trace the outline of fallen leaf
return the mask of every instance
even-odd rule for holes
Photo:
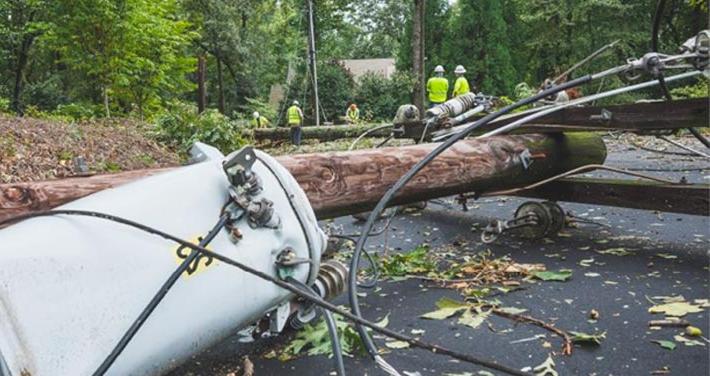
[[[604,250],[600,250],[596,251],[597,253],[605,255],[623,256],[627,256],[632,255],[635,253],[629,251],[622,247],[618,247],[620,248],[611,248]]]
[[[606,338],[606,332],[591,334],[586,333],[582,332],[571,331],[568,333],[572,335],[571,341],[575,343],[583,343],[596,345],[600,345],[602,341]]]
[[[579,265],[585,267],[590,267],[595,260],[594,258],[590,258],[588,259],[584,259],[580,260]]]
[[[459,324],[465,325],[475,329],[479,327],[485,320],[490,314],[490,312],[486,311],[474,314],[471,309],[466,309],[461,316],[458,321]]]
[[[661,346],[662,348],[667,349],[672,351],[673,350],[676,348],[676,344],[672,341],[664,340],[654,340],[650,342],[652,342],[657,344]]]
[[[537,366],[533,368],[533,373],[534,371],[536,376],[543,376],[556,375],[555,366],[556,365],[554,361],[549,354],[548,357],[544,362]]]
[[[393,341],[391,342],[387,342],[386,341],[385,346],[391,349],[402,349],[409,348],[410,346],[409,342],[403,341]]]
[[[499,310],[498,311],[509,314],[514,315],[518,315],[523,313],[527,311],[527,309],[518,308],[514,307],[501,307],[497,309]]]
[[[686,346],[692,347],[693,346],[706,346],[703,342],[693,339],[686,338],[680,335],[677,335],[673,338],[678,342],[682,343]]]
[[[504,270],[505,273],[514,274],[528,274],[532,272],[546,271],[546,268],[544,264],[523,264],[515,263],[506,267]]]
[[[583,274],[587,277],[599,277],[602,276],[598,273],[590,272]]]
[[[544,281],[559,281],[563,282],[569,280],[572,275],[572,271],[568,270],[560,270],[559,272],[549,271],[542,271],[534,272],[532,275],[536,278],[540,279]]]
[[[655,255],[660,258],[669,259],[676,259],[679,257],[676,255],[665,253],[659,253]]]
[[[439,309],[435,311],[427,313],[421,316],[423,318],[435,320],[443,320],[455,315],[456,314],[469,308],[469,305],[449,298],[441,298],[436,304]]]
[[[376,321],[376,325],[382,328],[384,328],[388,326],[389,322],[389,312],[383,319],[377,322]]]
[[[682,317],[689,313],[696,313],[704,311],[700,306],[695,305],[684,302],[673,302],[675,303],[670,303],[658,305],[649,308],[649,313],[662,313],[668,316],[678,317]]]

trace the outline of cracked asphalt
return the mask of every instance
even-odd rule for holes
[[[378,291],[369,290],[362,300],[364,317],[375,321],[389,314],[389,328],[410,334],[413,329],[424,330],[422,339],[518,368],[537,366],[552,354],[559,375],[624,376],[660,374],[685,376],[708,375],[710,367],[708,346],[686,346],[679,342],[672,352],[650,341],[671,340],[683,330],[677,328],[649,329],[648,321],[664,317],[648,313],[651,297],[683,295],[688,301],[710,298],[708,287],[710,231],[709,217],[566,203],[560,203],[565,210],[605,226],[581,224],[576,228],[565,229],[561,237],[536,241],[526,241],[505,235],[493,244],[482,244],[479,231],[492,219],[510,219],[518,205],[527,200],[516,198],[489,198],[470,203],[470,211],[464,213],[451,198],[431,203],[422,212],[398,215],[393,221],[389,231],[368,243],[371,249],[381,252],[385,243],[395,251],[406,252],[423,243],[436,247],[459,241],[461,254],[490,250],[495,257],[508,255],[518,263],[543,263],[549,270],[570,269],[574,273],[570,281],[523,284],[524,289],[497,296],[503,305],[528,309],[526,314],[553,323],[560,329],[584,332],[606,332],[606,339],[598,346],[575,346],[572,356],[560,355],[561,339],[544,329],[493,316],[477,330],[458,325],[455,320],[423,320],[419,316],[435,309],[435,302],[443,296],[459,298],[457,292],[415,279],[398,282],[380,282]],[[264,354],[287,345],[294,332],[276,337],[261,339],[253,343],[240,343],[237,333],[174,371],[170,375],[228,375],[238,369],[245,354],[255,364],[255,375],[334,375],[331,360],[323,356],[302,356],[287,362],[264,358]],[[707,159],[647,152],[610,139],[607,165],[653,169],[688,168],[696,170],[681,172],[646,172],[655,176],[677,180],[683,177],[694,183],[710,183],[710,164]],[[388,350],[384,357],[401,372],[425,375],[465,374],[478,375],[482,368],[416,349]],[[385,375],[366,356],[345,359],[348,375]],[[683,317],[709,335],[708,310]],[[330,223],[343,226],[344,233],[357,232],[362,223],[345,216]],[[611,248],[623,248],[633,254],[624,256],[596,253]],[[601,315],[596,322],[588,322],[588,311],[596,309]],[[384,339],[376,337],[377,346],[384,348]],[[701,148],[690,138],[682,142]],[[579,261],[594,258],[589,267]],[[606,173],[595,173],[591,176],[611,176]],[[344,296],[335,301],[345,305]]]

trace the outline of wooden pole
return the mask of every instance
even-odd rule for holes
[[[501,136],[480,140],[462,141],[441,155],[417,175],[392,203],[393,205],[410,203],[468,192],[483,192],[524,186],[583,165],[603,163],[606,157],[606,148],[600,136],[577,133],[576,134]],[[413,146],[344,152],[320,153],[276,157],[276,159],[290,171],[306,193],[319,219],[333,218],[372,209],[382,195],[397,179],[434,148],[437,144],[422,144]],[[46,210],[95,192],[128,182],[166,170],[144,170],[117,174],[43,182],[0,185],[0,220],[35,210]],[[532,163],[526,169],[520,158],[529,152]]]
[[[415,0],[412,24],[412,71],[415,77],[415,83],[413,103],[419,110],[420,114],[424,114],[425,80],[425,7],[425,0]]]
[[[206,76],[206,57],[203,53],[198,56],[197,76],[198,90],[198,96],[197,100],[198,108],[198,113],[201,113],[205,111],[207,104]]]

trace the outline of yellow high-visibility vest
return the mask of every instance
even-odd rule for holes
[[[353,110],[349,109],[348,110],[346,114],[347,118],[352,121],[356,121],[359,120],[360,113],[358,108],[357,110],[357,108]]]
[[[270,124],[269,120],[265,117],[261,116],[257,119],[252,119],[252,126],[255,128],[267,128]]]
[[[292,126],[299,126],[301,123],[302,119],[302,115],[301,111],[299,107],[295,105],[294,105],[289,108],[287,112],[288,116],[288,124]]]
[[[427,84],[428,98],[431,103],[444,103],[447,99],[448,91],[449,87],[449,83],[447,79],[443,77],[433,77],[428,80]]]
[[[455,82],[453,93],[453,97],[456,97],[470,92],[470,89],[469,84],[466,78],[462,76],[457,78]]]

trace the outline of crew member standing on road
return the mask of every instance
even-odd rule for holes
[[[461,65],[458,65],[454,72],[457,77],[452,94],[454,98],[468,93],[470,92],[470,87],[468,81],[464,75],[466,72],[465,68]]]
[[[439,65],[435,67],[434,72],[435,75],[428,80],[427,85],[427,89],[429,102],[431,107],[444,103],[447,99],[448,94],[449,84],[448,80],[444,76],[444,70],[443,66]]]
[[[301,134],[303,122],[303,113],[299,106],[299,101],[294,100],[292,105],[287,112],[288,122],[290,129],[290,133],[291,141],[293,145],[299,146],[301,142]]]
[[[260,115],[258,111],[253,113],[253,118],[251,122],[252,127],[257,129],[261,128],[265,128],[269,127],[270,123],[270,121],[265,117]]]
[[[354,124],[358,122],[359,121],[360,113],[359,109],[355,103],[352,103],[348,108],[346,112],[346,122],[350,124]]]

